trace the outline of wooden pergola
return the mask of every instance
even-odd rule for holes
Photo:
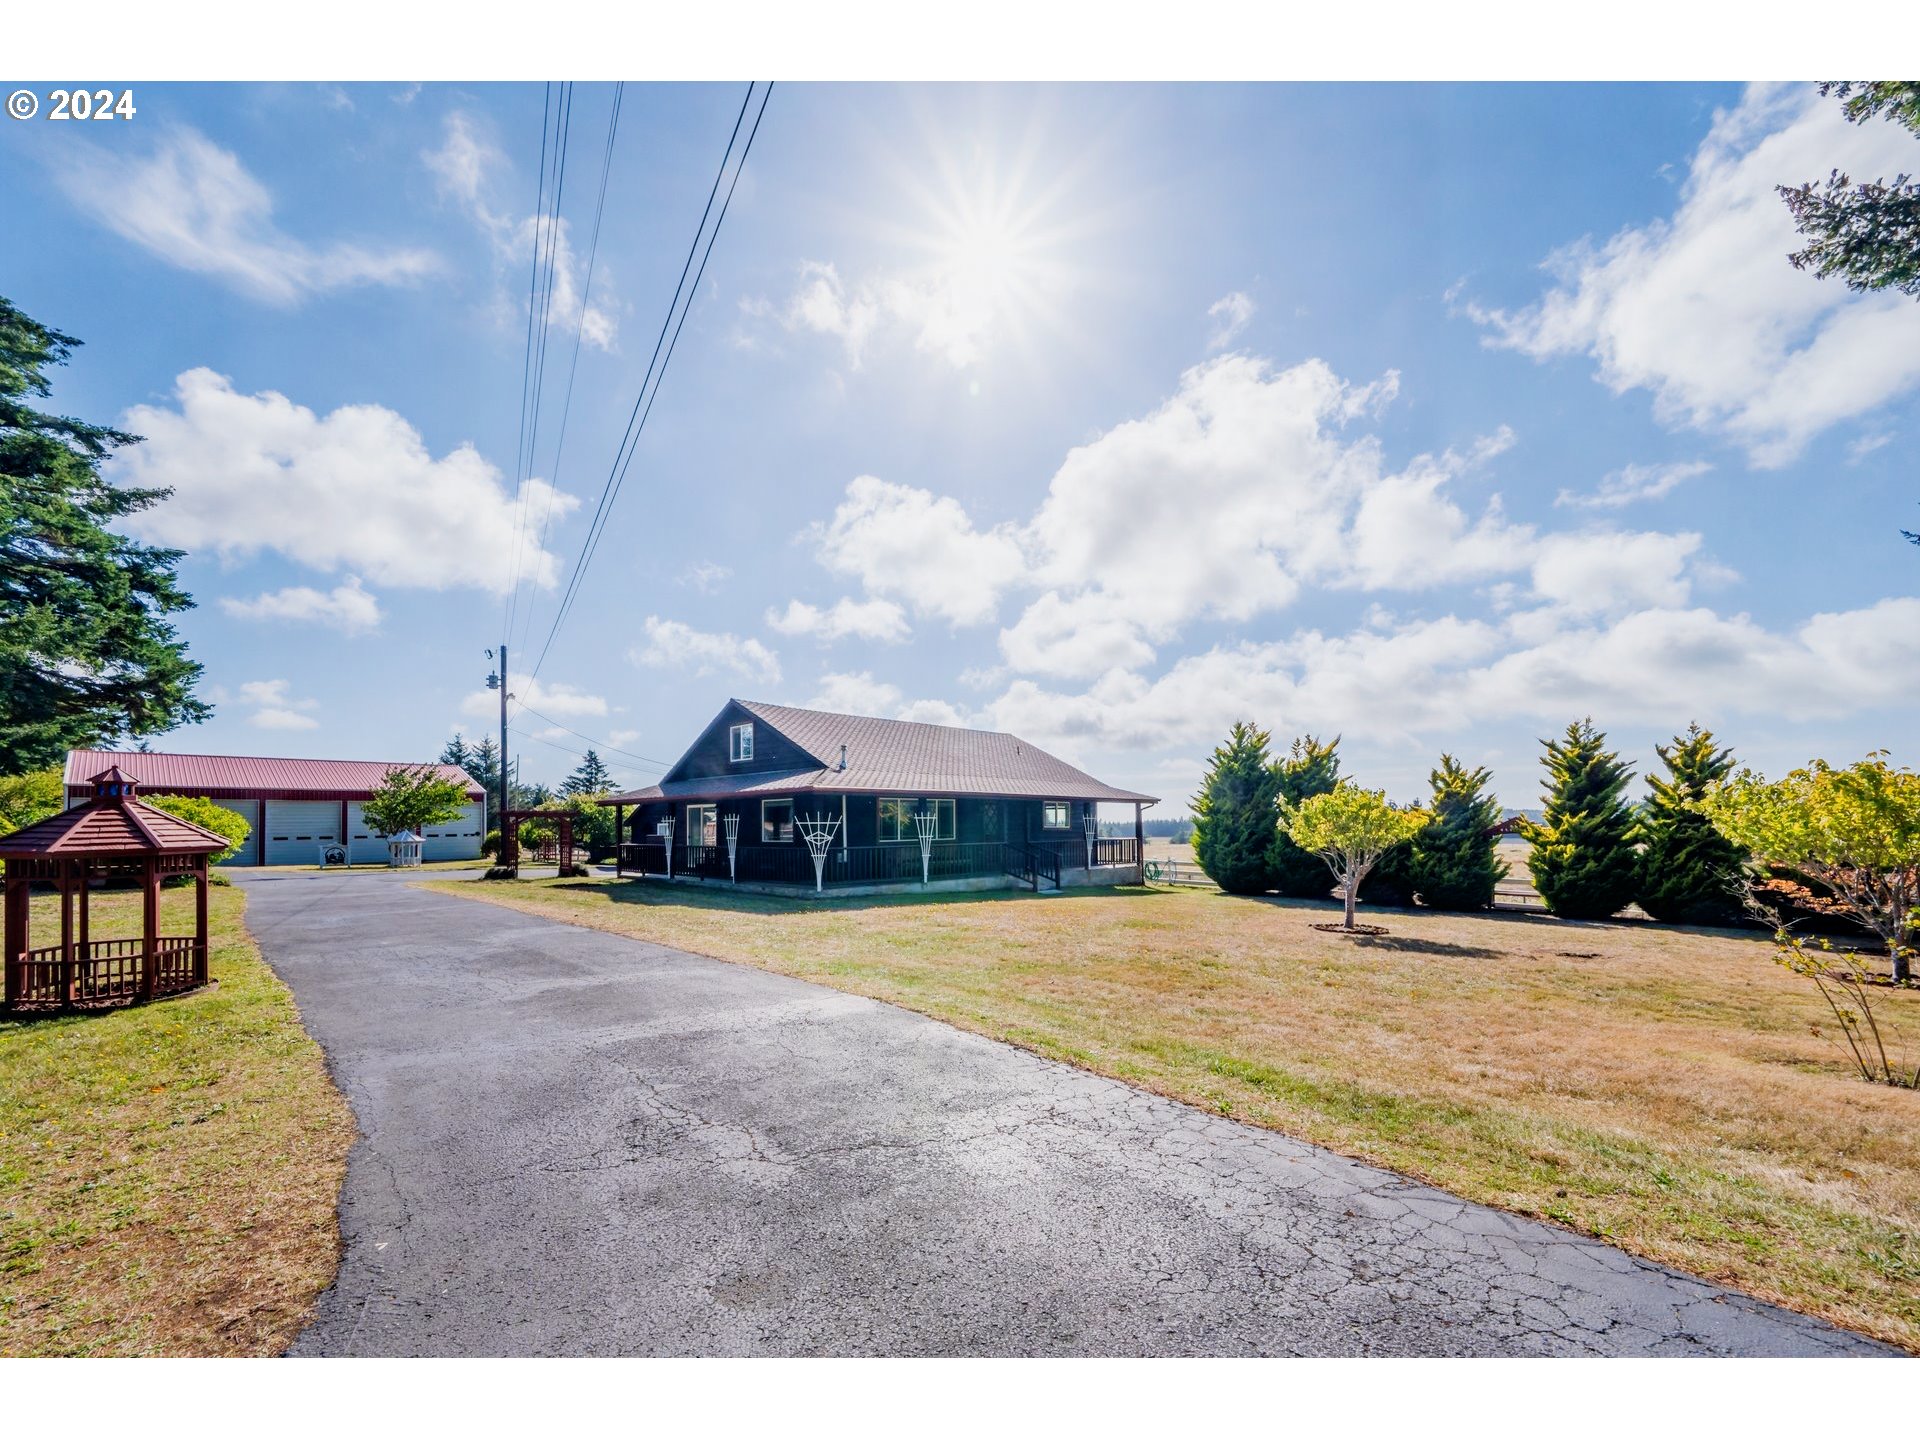
[[[92,798],[86,803],[0,839],[0,859],[4,859],[4,1003],[7,1010],[107,1006],[144,1001],[192,990],[208,983],[208,857],[228,847],[228,839],[137,800],[137,781],[115,766],[91,778]],[[139,937],[92,938],[89,895],[97,882],[138,881],[143,893],[143,931]],[[195,930],[191,935],[160,935],[159,904],[161,884],[173,876],[191,876],[196,882]],[[36,884],[51,885],[59,896],[60,942],[35,948],[31,945],[30,890]]]

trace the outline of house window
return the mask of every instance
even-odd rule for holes
[[[1049,830],[1066,830],[1071,828],[1071,802],[1057,802],[1049,801],[1042,804],[1042,828]]]
[[[790,843],[793,837],[793,801],[789,799],[771,799],[762,801],[762,816],[761,833],[762,843]]]
[[[882,843],[917,842],[919,833],[914,815],[928,812],[934,816],[934,839],[951,841],[955,838],[956,802],[951,799],[918,800],[899,797],[886,797],[879,800],[878,835]]]
[[[686,843],[688,850],[714,847],[717,843],[717,817],[716,806],[712,804],[695,804],[687,806]]]
[[[751,722],[732,726],[729,731],[729,763],[739,763],[751,761],[754,756],[754,730]]]

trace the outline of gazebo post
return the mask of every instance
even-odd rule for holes
[[[90,954],[90,902],[92,862],[89,858],[75,861],[78,870],[79,910],[78,924],[79,932],[79,946],[83,954]]]
[[[208,982],[210,944],[208,918],[209,856],[201,855],[196,858],[195,873],[197,882],[195,952],[195,982],[197,986]]]
[[[4,1001],[10,1011],[17,1001],[24,955],[27,948],[29,913],[28,908],[29,894],[28,885],[23,876],[15,876],[15,862],[6,862],[4,930],[5,934],[4,979]]]
[[[73,861],[63,858],[59,863],[58,889],[61,925],[61,992],[67,1005],[71,1006],[76,1002],[78,994],[78,976],[74,961],[74,940],[71,898],[71,878]]]
[[[157,963],[159,880],[158,859],[157,855],[147,855],[143,865],[143,960],[140,987],[141,999],[149,1001],[155,997],[157,981]]]

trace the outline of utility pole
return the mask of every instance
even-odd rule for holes
[[[498,670],[487,678],[489,687],[498,689],[500,696],[499,784],[497,827],[502,837],[501,863],[506,863],[507,812],[509,808],[508,733],[507,703],[510,697],[508,686],[508,648],[504,643],[500,646]],[[487,653],[491,659],[494,654],[490,649]]]

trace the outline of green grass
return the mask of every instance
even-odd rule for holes
[[[289,1343],[337,1266],[338,1240],[335,1205],[354,1124],[284,986],[265,965],[243,925],[244,893],[220,886],[210,891],[210,970],[217,987],[168,1001],[111,1012],[0,1020],[0,1352],[11,1356],[272,1354]],[[94,936],[138,933],[138,896],[118,891],[94,897]],[[164,891],[162,930],[191,930],[191,891]],[[35,937],[58,933],[51,898],[35,897]]]

